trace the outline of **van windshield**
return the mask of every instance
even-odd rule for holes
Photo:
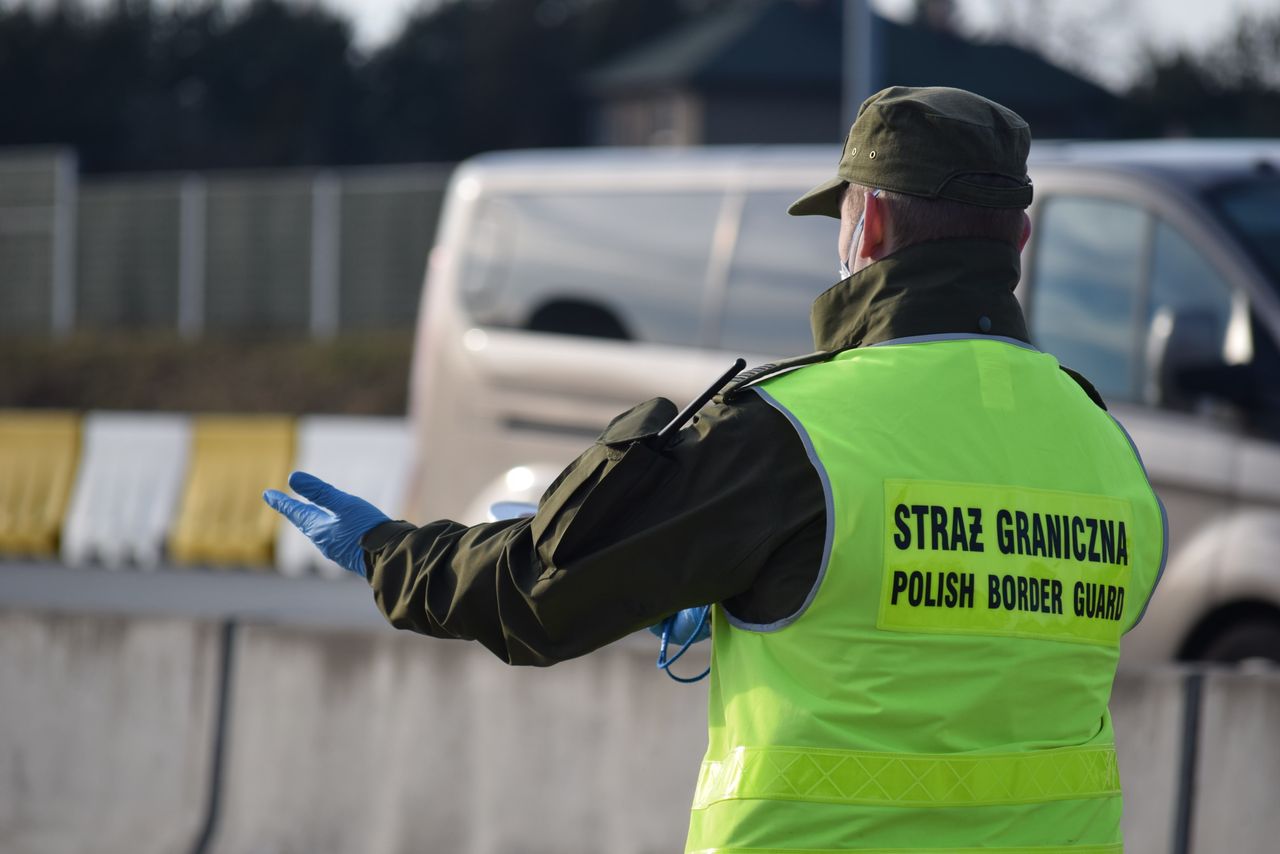
[[[1259,262],[1274,285],[1280,289],[1280,180],[1270,179],[1237,183],[1218,188],[1210,193],[1210,198],[1216,208],[1222,213],[1228,224]]]
[[[704,286],[722,192],[606,190],[590,192],[535,192],[495,195],[482,200],[463,246],[461,284],[464,306],[475,324],[541,332],[687,346],[695,346],[701,330]]]

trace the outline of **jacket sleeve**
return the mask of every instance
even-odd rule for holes
[[[820,481],[792,425],[756,394],[746,394],[731,404],[713,403],[667,446],[657,447],[655,432],[674,416],[675,406],[659,398],[620,415],[596,442],[564,470],[543,496],[534,517],[470,526],[444,520],[417,527],[404,522],[384,523],[363,538],[376,604],[394,626],[437,637],[477,640],[509,664],[546,665],[579,656],[662,619],[678,609],[741,597],[757,585],[779,596],[782,609],[802,601],[808,589],[797,589],[818,575],[825,512]]]

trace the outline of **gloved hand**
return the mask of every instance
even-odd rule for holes
[[[362,577],[366,576],[364,553],[359,544],[363,535],[383,522],[390,521],[386,515],[367,501],[339,490],[309,473],[296,471],[289,477],[289,485],[297,494],[313,503],[308,503],[292,498],[277,490],[269,489],[262,494],[266,503],[284,516],[315,544],[324,556]]]
[[[690,642],[696,643],[708,639],[711,634],[711,616],[709,612],[699,628],[699,620],[703,611],[703,607],[694,607],[681,610],[674,615],[649,628],[650,632],[660,638],[664,627],[669,621],[673,622],[668,638],[669,643],[682,646]]]

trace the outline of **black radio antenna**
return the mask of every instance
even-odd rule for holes
[[[657,442],[660,447],[673,435],[746,367],[746,361],[739,357],[730,368],[692,402],[679,412],[674,419],[661,429],[657,435]]]

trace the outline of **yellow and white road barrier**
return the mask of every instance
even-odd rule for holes
[[[59,538],[80,451],[80,417],[73,412],[0,411],[0,555],[51,557],[57,555]]]
[[[283,488],[290,471],[301,467],[371,500],[394,517],[401,508],[406,486],[408,431],[404,418],[325,416],[191,416],[180,414],[0,410],[0,558],[59,558],[68,565],[98,565],[108,568],[152,568],[164,564],[277,569],[286,575],[320,574],[336,578],[345,574],[260,500],[264,488]]]

